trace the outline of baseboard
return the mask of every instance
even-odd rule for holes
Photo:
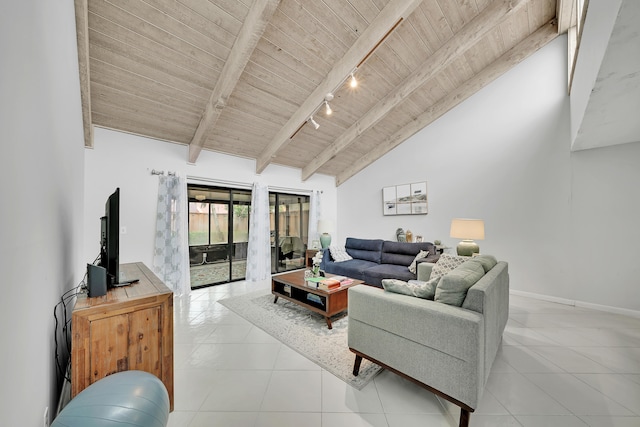
[[[592,309],[600,311],[624,315],[637,318],[640,318],[640,311],[604,305],[569,299],[546,295],[514,290],[510,290],[511,294],[540,300],[578,307]]]

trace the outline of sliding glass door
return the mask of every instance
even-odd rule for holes
[[[191,287],[194,288],[240,280],[245,278],[248,236],[249,210],[251,199],[251,192],[246,190],[188,185],[189,205],[189,248],[191,280]]]
[[[274,273],[301,268],[305,267],[309,216],[309,196],[285,194],[281,193],[270,193],[270,211],[272,258],[272,272]]]

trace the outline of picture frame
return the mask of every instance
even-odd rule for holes
[[[427,181],[412,183],[386,187],[382,188],[383,210],[383,216],[404,215],[426,215],[428,212]]]

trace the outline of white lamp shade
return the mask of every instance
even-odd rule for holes
[[[450,237],[468,240],[482,240],[485,238],[484,225],[484,221],[479,219],[453,219],[451,223],[450,233]]]
[[[329,233],[334,230],[333,229],[333,222],[330,220],[326,220],[322,219],[318,221],[318,226],[317,226],[319,234],[320,233]]]

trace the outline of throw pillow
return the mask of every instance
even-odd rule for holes
[[[341,262],[353,259],[346,251],[345,247],[343,245],[342,247],[336,246],[330,246],[329,249],[331,256],[335,262]]]
[[[453,270],[460,265],[466,261],[470,260],[470,257],[456,256],[444,253],[446,254],[441,254],[439,259],[435,264],[431,272],[430,279],[441,277]]]
[[[472,258],[474,261],[478,261],[483,267],[484,268],[484,272],[486,273],[490,270],[497,264],[497,260],[494,256],[490,255],[486,255],[482,254],[483,255],[477,255]]]
[[[440,278],[435,293],[435,301],[454,306],[461,307],[466,297],[468,289],[484,276],[484,269],[481,263],[474,261],[469,261],[460,265],[445,275]]]
[[[387,291],[420,298],[433,300],[435,295],[437,284],[440,279],[429,280],[428,282],[413,280],[407,282],[396,279],[382,279],[382,287]]]
[[[416,265],[418,260],[424,258],[425,258],[429,255],[429,251],[425,251],[421,250],[416,256],[408,268],[411,273],[416,274]]]

